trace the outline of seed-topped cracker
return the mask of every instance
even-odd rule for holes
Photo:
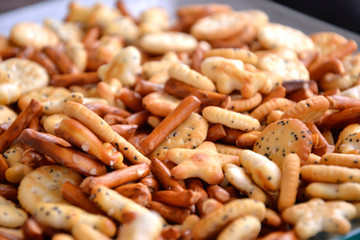
[[[292,153],[297,153],[303,163],[307,160],[312,148],[313,143],[312,140],[311,133],[305,124],[299,120],[295,119],[288,118],[288,119],[279,120],[270,124],[262,131],[254,145],[253,151],[257,153],[261,154],[265,156],[269,159],[273,161],[281,168],[283,160],[287,154]]]

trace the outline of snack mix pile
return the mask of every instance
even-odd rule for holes
[[[177,9],[175,22],[171,23],[168,12],[158,7],[146,9],[137,19],[129,14],[128,7],[120,0],[113,8],[99,3],[89,7],[71,1],[65,20],[45,19],[42,25],[29,22],[20,22],[13,26],[8,37],[0,37],[0,239],[100,240],[105,239],[145,240],[258,239],[309,239],[321,232],[345,234],[351,231],[351,220],[360,218],[360,59],[356,42],[333,32],[319,32],[309,35],[291,27],[271,22],[267,14],[259,10],[234,10],[230,5],[216,4],[183,6]]]

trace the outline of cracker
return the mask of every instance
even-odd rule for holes
[[[248,115],[243,114],[232,111],[222,108],[214,106],[208,106],[203,109],[202,113],[205,119],[206,119],[210,122],[215,123],[220,123],[228,127],[245,131],[250,131],[257,130],[260,126],[260,124],[258,120]]]
[[[69,204],[56,202],[35,202],[33,215],[40,224],[60,230],[71,231],[75,225],[79,223],[83,223],[89,225],[94,228],[100,231],[104,234],[111,237],[115,235],[116,229],[116,225],[107,217],[101,215],[97,215],[89,213],[85,211],[80,208],[73,206]]]
[[[124,16],[120,16],[122,17],[118,17],[113,20],[109,21],[107,21],[104,27],[103,32],[104,35],[110,35],[119,36],[123,37],[126,41],[130,43],[134,43],[139,38],[140,34],[141,33],[139,28],[138,27],[130,17]]]
[[[197,45],[197,41],[195,37],[189,34],[180,32],[157,32],[155,33],[149,33],[143,36],[139,41],[139,45],[147,52],[153,54],[163,54],[169,51],[180,52],[190,52],[195,49]]]
[[[174,64],[179,62],[180,61],[176,53],[172,51],[168,51],[170,52],[166,52],[159,61],[149,61],[145,62],[142,66],[142,72],[146,78],[147,76],[148,78],[153,76],[157,73],[159,73],[163,71],[168,71],[169,68]]]
[[[347,126],[341,131],[335,146],[335,152],[339,153],[352,154],[359,154],[360,146],[360,124],[355,123]]]
[[[67,43],[71,41],[81,41],[82,38],[84,33],[83,32],[82,28],[78,25],[72,22],[65,22],[55,19],[51,18],[48,18],[44,19],[44,26],[56,33],[56,34],[61,41]]]
[[[242,193],[249,197],[249,198],[260,201],[265,203],[267,199],[267,197],[263,190],[253,183],[252,181],[244,169],[233,164],[227,164],[223,167],[226,179],[237,189]]]
[[[139,27],[142,34],[143,35],[149,33],[159,32],[168,30],[170,25],[170,23],[168,13],[164,8],[158,7],[151,7],[142,12],[140,19]]]
[[[255,65],[258,61],[258,58],[256,54],[248,50],[239,48],[217,48],[215,49],[210,49],[209,51],[205,52],[205,58],[219,56],[217,57],[222,57],[230,59],[234,59],[244,61],[242,62],[251,64]]]
[[[142,99],[142,103],[145,109],[149,111],[153,114],[157,116],[165,117],[175,109],[181,101],[180,99],[166,93],[165,93],[154,92],[147,95]]]
[[[39,202],[49,202],[64,203],[67,202],[63,199],[61,191],[62,185],[67,181],[69,181],[75,185],[79,185],[83,178],[78,174],[71,170],[62,166],[56,165],[49,165],[40,167],[34,170],[25,176],[21,182],[18,189],[18,198],[21,205],[23,209],[32,214],[34,213],[36,208],[34,203]]]
[[[265,156],[269,159],[273,161],[281,168],[283,160],[287,154],[292,153],[296,153],[300,158],[302,162],[306,162],[313,146],[311,134],[309,130],[304,123],[296,119],[283,119],[272,123],[265,128],[259,136],[254,146],[253,151],[261,154]]]
[[[15,102],[21,95],[21,91],[17,85],[13,83],[0,83],[0,104],[9,104]]]
[[[246,216],[238,218],[232,222],[221,231],[217,238],[218,240],[237,239],[255,239],[258,235],[260,231],[261,227],[261,223],[257,217],[253,216],[249,215],[251,216]]]
[[[329,108],[329,101],[323,96],[315,96],[301,101],[297,103],[293,106],[286,110],[281,117],[281,119],[288,118],[295,118],[300,120],[304,122],[316,122],[320,120],[321,118]]]
[[[184,64],[179,63],[172,65],[169,69],[169,76],[190,85],[203,90],[210,91],[215,91],[215,86],[211,80],[197,72],[191,69],[186,65]]]
[[[56,135],[55,134],[55,130],[62,120],[63,119],[69,117],[65,114],[61,113],[62,114],[55,114],[48,116],[47,116],[42,119],[42,123],[45,131],[48,133]]]
[[[223,208],[218,209],[212,212],[208,215],[201,219],[195,226],[192,233],[194,239],[199,239],[197,240],[206,239],[218,233],[225,225],[238,218],[248,215],[252,215],[261,221],[265,216],[266,209],[264,204],[258,201],[251,199],[237,199],[225,204]]]
[[[253,110],[250,114],[253,118],[260,120],[258,121],[262,121],[274,110],[279,110],[284,111],[292,107],[295,103],[285,98],[273,98],[261,104]]]
[[[11,202],[11,201],[4,198],[4,197],[0,196],[0,214],[1,216],[0,221],[0,225],[1,227],[5,227],[14,228],[21,227],[28,217],[27,216],[26,212],[20,208],[16,207],[15,203]]]
[[[219,93],[225,94],[229,94],[235,90],[239,90],[244,98],[249,98],[253,96],[257,92],[266,85],[268,79],[265,73],[257,71],[253,72],[246,70],[242,61],[233,59],[228,59],[221,57],[209,57],[204,60],[201,64],[201,73],[203,74],[215,82]]]
[[[312,41],[313,41],[317,49],[320,53],[321,55],[325,55],[326,56],[330,54],[340,48],[348,42],[348,40],[343,36],[334,32],[319,32],[312,34],[310,37]]]
[[[40,65],[27,59],[11,58],[0,63],[0,71],[5,71],[9,76],[10,82],[16,85],[19,89],[21,93],[25,93],[34,89],[41,88],[47,86],[49,81],[49,77],[45,69]]]
[[[188,118],[170,133],[167,137],[149,156],[150,160],[155,157],[161,160],[165,160],[166,159],[165,155],[168,150],[174,148],[186,148],[188,149],[195,148],[199,145],[205,140],[207,135],[208,125],[207,121],[200,115],[196,113],[192,113]]]
[[[240,155],[240,161],[243,168],[248,172],[250,176],[256,184],[264,190],[272,192],[279,190],[280,186],[280,181],[282,178],[281,170],[279,168],[274,162],[270,161],[265,157],[250,150],[243,150]]]
[[[111,62],[102,66],[98,68],[98,75],[103,81],[108,82],[113,78],[117,78],[124,86],[131,86],[135,85],[136,78],[136,74],[141,71],[140,61],[141,63],[141,55],[138,49],[132,46],[129,46],[117,52],[117,54],[112,58]]]
[[[13,110],[8,107],[4,105],[0,105],[0,124],[8,123],[12,123],[17,117],[17,115]]]
[[[189,149],[175,148],[171,149],[166,153],[166,157],[171,161],[177,164],[177,166],[171,169],[171,174],[177,179],[185,179],[193,177],[198,177],[202,179],[206,182],[210,184],[218,184],[222,181],[224,177],[223,173],[222,168],[226,163],[232,163],[239,164],[239,157],[232,155],[221,154],[217,152],[215,144],[211,142],[206,141],[201,144],[195,149]]]
[[[59,39],[57,35],[52,31],[47,28],[31,22],[23,22],[15,24],[11,29],[9,37],[12,43],[20,47],[31,46],[35,48],[40,49],[46,46],[55,45],[59,43]]]
[[[260,43],[264,48],[269,49],[277,48],[282,47],[291,49],[298,53],[307,52],[315,52],[315,46],[311,38],[306,35],[301,31],[291,27],[275,23],[269,23],[259,29],[258,34],[258,39]]]
[[[69,58],[71,61],[80,72],[84,72],[86,67],[87,62],[88,54],[83,43],[75,40],[76,41],[71,41],[66,44],[65,49],[65,53]]]
[[[360,201],[360,184],[351,182],[337,184],[333,183],[323,183],[313,182],[315,183],[310,183],[306,188],[306,195],[312,198],[320,198],[326,200],[334,200],[355,201]]]

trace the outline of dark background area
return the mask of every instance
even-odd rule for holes
[[[322,20],[358,33],[360,33],[360,0],[271,0],[281,4]],[[45,0],[0,0],[0,13],[4,12],[24,6]]]

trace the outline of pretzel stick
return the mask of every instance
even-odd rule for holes
[[[142,96],[138,93],[134,91],[127,88],[122,88],[118,90],[118,91],[115,95],[115,99],[119,99],[124,103],[125,107],[133,112],[138,112],[144,110],[144,108],[142,104]]]
[[[14,187],[10,185],[0,183],[0,196],[1,196],[9,200],[13,201],[17,201],[17,195],[18,191],[17,188]]]
[[[181,191],[179,192],[171,190],[165,190],[161,191],[153,192],[152,197],[154,201],[158,201],[168,205],[187,208],[194,204],[195,204],[200,200],[201,196],[202,195],[198,192],[187,190]]]
[[[121,136],[127,139],[133,135],[136,131],[138,129],[138,125],[134,124],[114,124],[116,125],[111,125],[112,130],[119,134]]]
[[[42,112],[42,107],[41,103],[34,99],[31,100],[31,101],[19,115],[6,131],[0,135],[0,153],[2,152],[10,146],[16,138],[20,135],[23,130],[29,123],[33,118]]]
[[[160,188],[160,183],[152,176],[148,176],[140,180],[140,184],[141,183],[148,187],[150,191],[151,192],[155,192],[159,190]]]
[[[96,204],[89,200],[89,198],[86,194],[81,191],[79,187],[75,186],[72,182],[66,181],[63,185],[61,191],[63,198],[71,204],[81,208],[90,213],[103,215],[106,216],[106,213],[96,206]]]
[[[151,172],[158,181],[160,182],[164,189],[169,190],[180,191],[184,191],[184,188],[180,185],[178,181],[172,177],[170,171],[165,164],[155,157],[154,157],[151,162],[150,167]]]
[[[210,141],[214,142],[219,140],[225,137],[226,137],[226,132],[224,126],[221,124],[216,124],[208,128],[208,131],[206,141]]]
[[[139,80],[141,81],[138,81],[134,88],[135,92],[136,92],[144,96],[150,93],[155,92],[159,92],[163,91],[164,87],[164,85],[163,84],[155,83],[144,80]]]
[[[82,124],[74,119],[70,118],[66,118],[61,121],[59,125],[55,130],[55,134],[68,141],[75,146],[80,148],[87,153],[97,158],[106,165],[111,167],[115,169],[119,169],[123,166],[122,162],[123,158],[122,154],[118,152],[110,155],[106,152],[101,142],[95,134]]]
[[[80,189],[86,193],[89,193],[94,186],[98,184],[101,184],[107,187],[111,188],[119,186],[126,183],[138,180],[148,175],[150,171],[148,164],[144,163],[140,163],[142,164],[133,165],[126,168],[110,172],[97,177],[86,177],[80,185]]]
[[[205,199],[198,207],[198,210],[201,217],[207,216],[208,215],[212,212],[223,207],[223,204],[219,201],[215,199],[211,198],[207,198],[209,199]]]
[[[77,73],[79,72],[75,65],[71,62],[70,58],[62,52],[56,47],[52,46],[46,46],[48,47],[44,47],[42,50],[55,64],[61,73],[66,74],[73,73]]]
[[[94,26],[90,28],[89,28],[85,33],[82,39],[82,43],[83,43],[86,49],[90,48],[94,46],[96,42],[99,38],[101,34],[101,30],[99,26]]]
[[[217,106],[221,107],[226,108],[230,105],[231,99],[231,97],[227,95],[221,94],[214,92],[207,91],[196,88],[177,80],[173,79],[169,79],[165,84],[165,86],[164,90],[170,94],[180,98],[184,98],[190,95],[194,95],[196,97],[201,101],[201,105],[202,107],[207,106]]]
[[[127,16],[128,17],[134,21],[136,23],[138,22],[129,12],[126,7],[123,1],[121,0],[117,0],[116,2],[116,6],[119,11],[120,11],[123,16]]]
[[[203,60],[205,57],[205,49],[200,45],[202,44],[198,44],[196,48],[193,52],[191,59],[192,61],[191,68],[196,71],[200,73],[201,73],[201,64]]]
[[[81,85],[92,84],[100,82],[100,79],[97,73],[98,72],[84,72],[82,73],[74,73],[53,75],[51,79],[50,84],[54,86],[58,86],[67,87],[71,85]]]
[[[146,110],[142,110],[144,111],[137,112],[131,115],[126,118],[126,122],[129,124],[134,124],[140,126],[142,126],[146,124],[147,122],[147,118],[151,115],[149,114],[151,113]]]
[[[30,46],[26,46],[26,47],[21,49],[21,50],[17,52],[16,56],[17,58],[21,58],[30,59],[30,57],[35,51],[34,47]]]
[[[252,131],[250,132],[244,133],[238,136],[236,140],[236,146],[240,148],[246,148],[253,147],[257,139],[261,132],[259,131]]]
[[[336,109],[340,110],[348,108],[360,107],[360,100],[358,99],[348,97],[344,96],[337,95],[333,95],[331,96],[327,96],[327,98],[330,104],[329,108],[332,109]]]
[[[178,106],[169,114],[162,121],[144,140],[140,142],[140,148],[145,155],[147,155],[152,152],[155,148],[159,146],[164,139],[180,124],[193,112],[197,110],[200,106],[200,100],[194,96],[188,96],[180,102]]]
[[[85,106],[97,114],[101,117],[105,116],[104,115],[109,113],[117,115],[125,118],[131,115],[131,113],[123,109],[116,107],[108,105],[106,105],[102,103],[98,103],[92,102],[94,103],[86,103]]]
[[[235,145],[236,141],[237,138],[241,135],[245,133],[245,132],[239,130],[233,129],[226,127],[224,127],[226,132],[226,136],[225,137],[221,139],[221,142],[228,144],[230,144]]]
[[[209,185],[206,190],[210,198],[213,198],[217,200],[222,203],[225,203],[229,201],[230,200],[230,196],[228,192],[223,188],[218,185]]]
[[[327,153],[332,152],[334,151],[335,147],[334,145],[330,145],[324,137],[320,131],[315,124],[316,123],[311,122],[307,122],[306,125],[313,134],[317,134],[318,136],[318,143],[317,145],[313,147],[313,153],[314,153],[319,156],[321,156]]]
[[[34,51],[34,52],[30,57],[30,59],[38,63],[44,67],[51,77],[52,76],[58,74],[59,74],[59,72],[56,66],[47,55],[42,52],[38,51]]]
[[[34,217],[31,217],[27,219],[21,228],[24,235],[25,239],[42,240],[43,238],[43,234],[44,234],[43,230],[37,221]]]
[[[9,167],[4,158],[2,154],[0,154],[0,182],[4,182],[6,181],[5,174],[6,171]]]
[[[323,117],[318,125],[319,129],[325,130],[333,128],[341,128],[349,124],[359,122],[360,120],[360,107],[356,107],[352,108],[348,108],[341,111],[332,113]]]
[[[261,103],[263,103],[273,98],[282,98],[286,96],[286,88],[282,86],[277,86],[279,87],[276,87],[268,94],[263,98]]]
[[[25,152],[25,154],[24,152],[19,161],[19,162],[28,166],[32,168],[37,168],[41,166],[48,165],[52,165],[57,164],[57,163],[48,157],[32,149],[30,149]]]
[[[103,116],[104,121],[106,121],[109,125],[122,124],[126,123],[126,119],[120,116],[113,114],[109,113]]]
[[[9,58],[17,57],[16,56],[19,50],[19,48],[10,46],[7,46],[7,47],[0,50],[0,57],[5,60]]]
[[[286,91],[286,94],[290,94],[294,92],[295,91],[303,89],[311,89],[311,91],[317,94],[318,93],[318,89],[317,84],[316,82],[312,80],[308,81],[304,80],[289,80],[291,81],[286,81],[282,83],[282,86],[285,87]]]
[[[135,183],[131,184],[128,184],[122,185],[114,189],[116,191],[122,195],[133,200],[135,202],[143,206],[149,206],[150,203],[152,199],[151,193],[148,187],[145,185],[141,183]]]
[[[162,239],[181,239],[179,238],[186,240],[190,240],[190,238],[181,238],[182,236],[182,234],[178,228],[174,227],[167,227],[169,228],[165,228],[161,231],[161,235]],[[165,218],[164,215],[163,217]]]
[[[307,99],[311,97],[316,96],[310,89],[301,89],[289,94],[287,98],[290,100],[297,102]]]
[[[175,223],[182,224],[186,218],[190,215],[190,211],[188,210],[172,206],[169,206],[160,202],[155,201],[151,201],[149,205],[149,209],[153,210],[159,213],[162,217],[171,222]]]
[[[0,239],[3,240],[22,240],[24,239],[24,235],[21,229],[17,229],[2,227],[0,227]]]
[[[345,71],[343,64],[338,58],[327,58],[327,59],[320,63],[315,66],[311,66],[309,69],[310,78],[314,80],[318,80],[319,79],[327,73],[330,72],[337,74],[343,74]]]
[[[35,117],[29,122],[28,127],[29,128],[30,128],[36,131],[40,130],[39,129],[40,123],[40,119],[38,117]]]
[[[105,166],[89,156],[79,151],[72,148],[66,148],[61,146],[57,144],[46,140],[43,133],[37,132],[33,130],[29,129],[25,129],[19,137],[18,141],[27,145],[39,152],[43,154],[47,155],[58,163],[62,165],[70,168],[77,172],[87,176],[92,175],[101,175],[107,172]]]

